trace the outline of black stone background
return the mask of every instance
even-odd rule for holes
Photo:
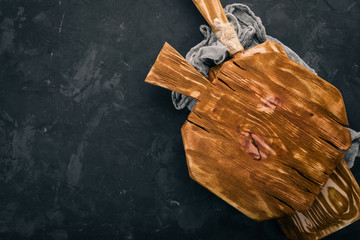
[[[0,134],[1,148],[0,171],[0,239],[258,239],[286,239],[275,221],[254,222],[209,192],[189,178],[179,129],[188,115],[188,110],[178,111],[173,108],[169,91],[143,82],[165,40],[183,54],[202,39],[198,26],[205,22],[190,0],[72,0],[0,0]],[[351,127],[360,131],[359,71],[360,3],[354,0],[243,0],[262,20],[269,34],[279,39],[294,50],[325,79],[340,89],[343,94]],[[327,239],[359,239],[360,221],[332,235]],[[358,162],[352,170],[356,178],[360,179]],[[237,1],[222,0],[224,6]]]

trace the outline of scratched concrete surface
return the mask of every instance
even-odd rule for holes
[[[178,0],[75,0],[0,0],[0,239],[231,239],[285,239],[275,221],[255,223],[213,195],[189,178],[179,129],[189,112],[173,110],[169,91],[143,83],[144,79],[164,42],[167,41],[183,55],[202,39],[198,27],[205,22],[190,1]],[[360,131],[360,56],[360,3],[355,0],[268,0],[244,0],[262,20],[269,35],[276,37],[293,49],[322,77],[338,87],[343,94],[351,128]],[[333,235],[327,239],[356,239],[360,232],[360,221]],[[356,162],[353,171],[356,178],[360,181],[360,163]],[[223,0],[223,5],[236,2],[233,0]]]

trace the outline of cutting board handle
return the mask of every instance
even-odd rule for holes
[[[220,2],[220,0],[193,0],[193,2],[196,6],[202,15],[214,31],[219,41],[227,47],[230,55],[234,55],[236,53],[244,50],[244,49],[240,42],[234,27],[228,20]]]
[[[185,95],[201,101],[201,97],[205,95],[210,94],[212,84],[203,76],[173,48],[167,43],[165,43],[156,60],[145,80],[145,82],[165,88],[174,91],[178,92]]]

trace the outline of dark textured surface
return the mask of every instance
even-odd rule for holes
[[[143,83],[145,77],[165,40],[183,54],[202,39],[197,26],[205,22],[190,1],[178,0],[119,1],[111,0],[52,1],[48,0],[16,1],[0,0],[0,141],[1,145],[0,174],[0,239],[214,239],[285,239],[275,221],[253,222],[191,180],[188,175],[180,132],[180,128],[187,116],[187,111],[176,111],[172,105],[169,91]],[[269,1],[247,0],[242,2],[248,5],[263,21],[268,33],[282,41],[298,53],[322,77],[338,87],[343,94],[351,128],[360,131],[359,95],[360,85],[360,3],[354,0],[337,1],[333,0],[273,0]],[[356,239],[360,233],[360,222],[356,222],[327,239]],[[356,179],[360,179],[360,165],[356,162],[353,171]],[[223,0],[223,5],[235,2]]]

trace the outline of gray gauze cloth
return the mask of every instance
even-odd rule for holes
[[[276,39],[266,34],[266,32],[260,18],[256,16],[246,5],[236,3],[229,5],[224,8],[226,14],[229,20],[236,28],[237,34],[241,42],[245,49],[248,49],[266,41],[269,40],[276,42],[282,45],[288,57],[306,68],[316,74],[316,72],[307,65],[296,53]],[[205,25],[201,25],[200,30],[204,37],[202,41],[191,49],[186,55],[186,60],[192,64],[200,73],[207,77],[210,67],[220,64],[228,58],[227,48],[219,42],[211,28]],[[360,133],[349,128],[352,138],[352,145],[345,155],[345,159],[350,169],[354,164],[355,158],[360,156],[359,150],[360,140]],[[196,100],[176,92],[172,92],[172,100],[175,108],[179,110],[186,107],[191,111],[196,104]]]

